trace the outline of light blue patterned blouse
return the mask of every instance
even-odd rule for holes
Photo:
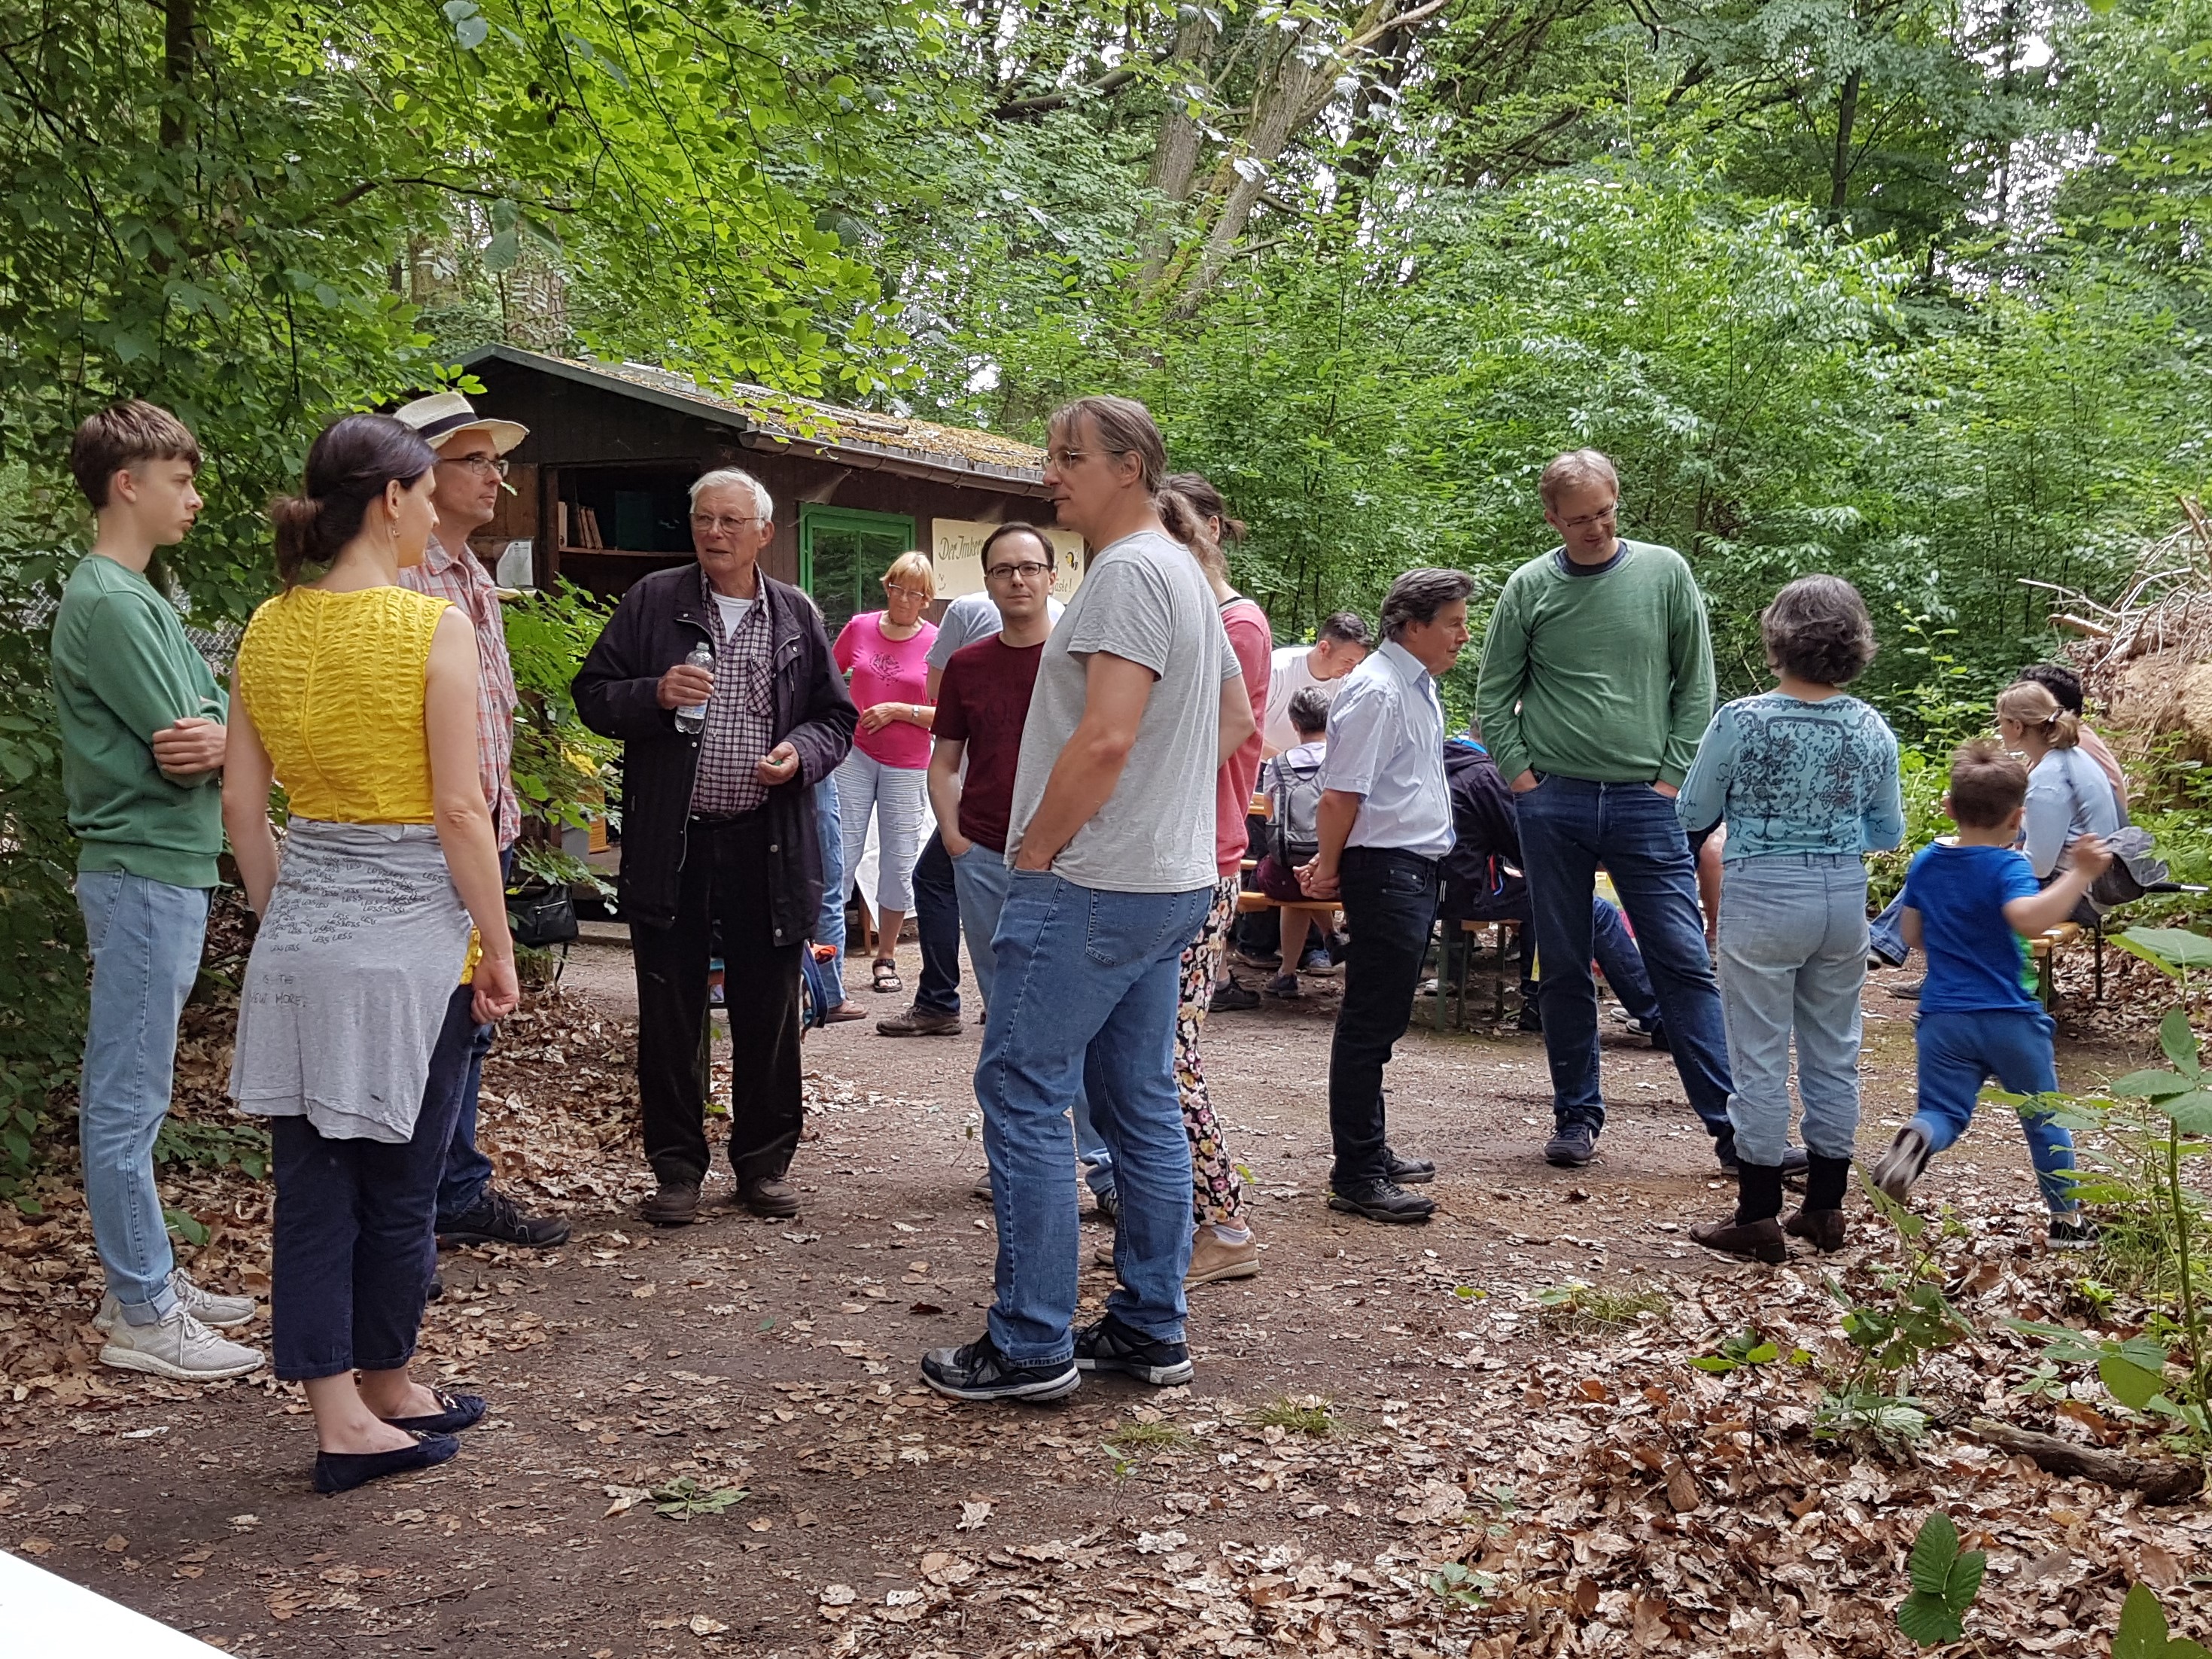
[[[1715,712],[1676,803],[1684,828],[1695,834],[1725,818],[1729,830],[1723,862],[1785,854],[1854,854],[1896,848],[1904,833],[1896,739],[1875,709],[1845,694],[1813,703],[1772,691],[1731,702]]]

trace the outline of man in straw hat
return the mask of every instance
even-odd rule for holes
[[[438,522],[421,564],[399,572],[401,585],[448,600],[471,619],[477,636],[480,669],[477,703],[480,777],[494,819],[503,876],[510,873],[521,815],[510,774],[517,696],[495,582],[469,547],[468,534],[493,519],[509,465],[505,457],[529,434],[516,422],[480,416],[462,394],[448,392],[418,398],[393,411],[395,418],[416,430],[438,453],[434,496]],[[441,1244],[489,1242],[550,1249],[567,1242],[571,1230],[565,1219],[530,1215],[492,1183],[493,1166],[475,1144],[482,1068],[496,1027],[478,1027],[469,1061],[464,1097],[438,1194],[436,1230]]]

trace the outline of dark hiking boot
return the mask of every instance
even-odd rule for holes
[[[1782,1224],[1771,1217],[1747,1224],[1730,1220],[1695,1224],[1690,1229],[1689,1237],[1700,1246],[1726,1255],[1766,1263],[1781,1263],[1788,1259],[1788,1249]]]

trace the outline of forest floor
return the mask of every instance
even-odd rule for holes
[[[1855,1197],[1852,1249],[1769,1269],[1727,1262],[1690,1246],[1685,1230],[1731,1201],[1668,1059],[1610,1028],[1604,1056],[1613,1112],[1596,1164],[1576,1173],[1543,1164],[1549,1097],[1540,1038],[1511,1032],[1431,1030],[1427,1002],[1390,1073],[1393,1141],[1439,1164],[1431,1225],[1380,1228],[1326,1210],[1326,1064],[1337,990],[1209,1021],[1206,1070],[1236,1155],[1249,1171],[1264,1271],[1191,1293],[1194,1383],[1165,1392],[1096,1376],[1055,1407],[956,1406],[921,1388],[919,1355],[981,1330],[994,1249],[969,1076],[979,1035],[893,1042],[859,1022],[810,1036],[810,1133],[794,1169],[804,1217],[767,1222],[717,1201],[692,1228],[655,1232],[627,1212],[647,1185],[636,1156],[624,957],[585,946],[558,997],[538,997],[503,1030],[486,1086],[484,1134],[512,1190],[575,1218],[563,1249],[448,1254],[422,1344],[429,1375],[485,1394],[491,1413],[443,1468],[333,1499],[311,1493],[312,1427],[296,1389],[262,1379],[200,1390],[96,1367],[98,1271],[69,1176],[57,1169],[40,1218],[0,1218],[0,1546],[238,1655],[750,1655],[1309,1654],[1335,1647],[1396,1656],[1659,1652],[1808,1658],[1913,1652],[1893,1621],[1913,1532],[1938,1507],[1990,1558],[1989,1583],[1967,1625],[1988,1652],[2102,1656],[2130,1583],[2157,1586],[2182,1629],[2205,1633],[2210,1513],[2051,1476],[1976,1442],[1963,1425],[1978,1413],[2093,1442],[2126,1437],[2093,1379],[2061,1407],[2018,1390],[2036,1355],[2002,1318],[2081,1319],[2081,1261],[2049,1253],[2020,1136],[1994,1114],[1923,1183],[1917,1207],[1951,1214],[1941,1267],[1976,1335],[1920,1365],[1912,1383],[1938,1425],[1908,1449],[1815,1439],[1814,1407],[1846,1352],[1824,1274],[1869,1295],[1900,1245]],[[234,1171],[165,1175],[165,1193],[210,1232],[188,1255],[204,1282],[266,1292],[267,1187]],[[1873,988],[1868,996],[1865,1144],[1882,1145],[1911,1107],[1911,1006]],[[2149,1044],[2126,974],[2105,1006],[2071,1022],[2062,1066],[2080,1084],[2128,1067]],[[190,1011],[179,1115],[219,1133],[228,1012]],[[1784,1358],[1716,1376],[1690,1364],[1751,1326]],[[1085,1310],[1109,1288],[1090,1254],[1110,1237],[1085,1208]]]

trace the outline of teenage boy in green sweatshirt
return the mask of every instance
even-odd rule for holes
[[[105,1334],[104,1364],[190,1381],[234,1378],[259,1368],[264,1356],[210,1329],[249,1322],[253,1301],[203,1291],[173,1261],[153,1170],[153,1146],[170,1101],[178,1018],[197,975],[222,836],[219,798],[227,703],[213,674],[186,639],[176,611],[144,574],[155,549],[182,541],[202,505],[193,483],[201,457],[191,433],[167,410],[133,400],[100,411],[80,426],[71,449],[70,468],[98,517],[94,548],[69,576],[52,633],[52,680],[64,745],[63,775],[71,828],[81,842],[76,887],[93,963],[90,1014],[80,1091],[80,1143],[87,1202],[108,1285],[94,1323]]]
[[[1673,550],[1617,536],[1618,476],[1607,457],[1587,448],[1553,459],[1539,483],[1546,517],[1563,545],[1522,565],[1506,581],[1486,630],[1477,690],[1481,731],[1514,794],[1536,939],[1541,1022],[1554,1093],[1555,1133],[1545,1149],[1548,1161],[1569,1168],[1589,1164],[1603,1123],[1595,985],[1590,973],[1595,873],[1602,864],[1621,897],[1652,981],[1669,1047],[1690,1102],[1714,1138],[1723,1167],[1735,1167],[1734,1138],[1726,1113],[1731,1087],[1721,1006],[1698,909],[1694,862],[1673,804],[1712,711],[1714,678],[1704,601],[1686,562]]]

